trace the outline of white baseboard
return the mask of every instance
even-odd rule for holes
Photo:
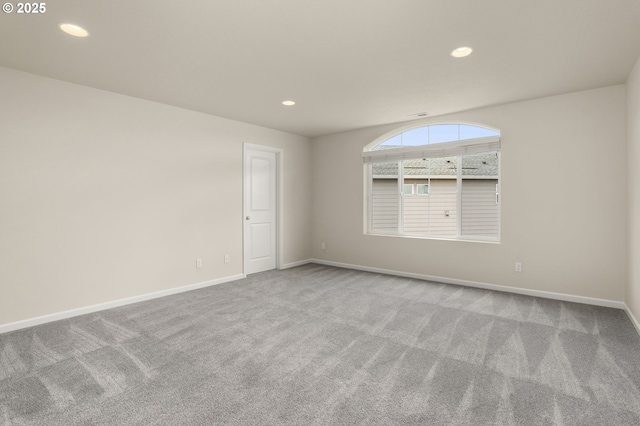
[[[310,262],[320,264],[345,268],[385,274],[445,283],[498,291],[564,301],[593,305],[621,309],[625,309],[624,302],[573,295],[568,294],[521,288],[457,279],[391,270],[335,262],[317,259],[311,259]]]
[[[306,259],[304,260],[298,261],[282,265],[280,269],[287,269],[303,265],[314,262],[310,259]]]
[[[414,273],[370,267],[316,259],[309,259],[281,265],[281,269],[287,269],[311,263],[344,268],[425,280],[512,293],[558,300],[621,309],[625,311],[636,329],[640,335],[640,323],[634,316],[628,307],[624,302],[536,290],[518,288],[500,285]],[[6,324],[0,325],[0,334],[59,320],[144,301],[233,281],[245,278],[244,274],[236,275],[184,286],[113,301],[46,315]]]
[[[230,276],[216,279],[184,286],[131,297],[98,304],[37,317],[6,324],[0,325],[0,334],[46,323],[113,308],[149,300],[180,293],[229,282],[245,278],[244,274]]]
[[[639,335],[640,335],[640,322],[635,317],[632,312],[626,304],[625,303],[624,308],[624,309],[631,321]]]

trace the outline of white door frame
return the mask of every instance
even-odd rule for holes
[[[244,241],[245,223],[245,184],[244,179],[245,175],[244,170],[245,159],[247,150],[254,150],[275,153],[276,157],[276,269],[282,269],[283,237],[283,223],[282,219],[283,215],[283,176],[284,150],[282,149],[269,146],[259,145],[245,142],[243,145],[243,187],[242,196],[243,204],[241,221],[242,219],[243,245],[242,253],[243,255],[243,273],[246,277],[247,270],[246,265]]]

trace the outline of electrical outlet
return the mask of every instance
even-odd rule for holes
[[[230,259],[230,258],[229,254],[225,254],[224,257],[224,263],[229,263]]]
[[[522,272],[522,263],[520,262],[516,262],[515,265],[515,271],[518,272]]]
[[[326,249],[326,245],[323,241],[321,244],[321,249],[324,250]]]
[[[202,260],[203,259],[200,258],[196,259],[196,266],[197,268],[201,268],[202,266]]]

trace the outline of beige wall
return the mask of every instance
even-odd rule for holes
[[[363,235],[363,190],[362,147],[396,126],[380,126],[308,140],[303,137],[150,102],[52,80],[0,67],[0,228],[0,324],[230,276],[242,274],[242,142],[261,144],[284,148],[284,264],[312,258],[364,266],[621,301],[625,299],[635,316],[640,319],[640,268],[634,260],[640,251],[640,174],[634,166],[640,158],[640,68],[638,64],[626,87],[627,147],[625,141],[625,86],[618,86],[460,113],[423,121],[427,124],[445,120],[473,122],[496,127],[502,130],[502,243],[498,244],[371,236]],[[524,272],[514,273],[513,263],[523,261]],[[628,257],[625,249],[627,212],[629,219]],[[204,268],[195,269],[195,258],[204,259]],[[232,255],[230,264],[223,264],[224,253]],[[628,147],[628,210],[626,188]]]
[[[284,149],[284,264],[310,258],[310,142],[306,138],[173,107],[52,80],[0,67],[0,265],[0,325],[38,316],[235,275],[242,274],[242,142],[280,147]],[[203,258],[204,268],[195,269],[195,258]],[[230,254],[231,262],[224,265],[224,253]]]
[[[626,291],[626,301],[627,305],[637,320],[640,321],[640,59],[639,59],[627,82],[627,124],[628,158],[628,202],[629,206],[628,215],[628,281]]]
[[[501,172],[501,244],[373,236],[363,235],[363,170],[361,153],[364,146],[396,126],[388,125],[316,138],[312,142],[313,174],[313,215],[312,254],[314,258],[335,262],[464,280],[619,301],[623,301],[626,276],[626,195],[625,86],[606,88],[470,111],[424,120],[425,124],[446,120],[476,123],[498,128],[502,133]],[[516,261],[523,262],[523,273],[513,272]],[[321,241],[326,243],[326,250],[320,250]]]

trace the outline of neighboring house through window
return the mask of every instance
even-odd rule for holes
[[[419,237],[476,240],[499,241],[500,229],[499,188],[500,133],[496,130],[470,124],[437,124],[410,129],[383,137],[365,147],[363,154],[367,172],[367,232],[371,234],[386,234]]]

